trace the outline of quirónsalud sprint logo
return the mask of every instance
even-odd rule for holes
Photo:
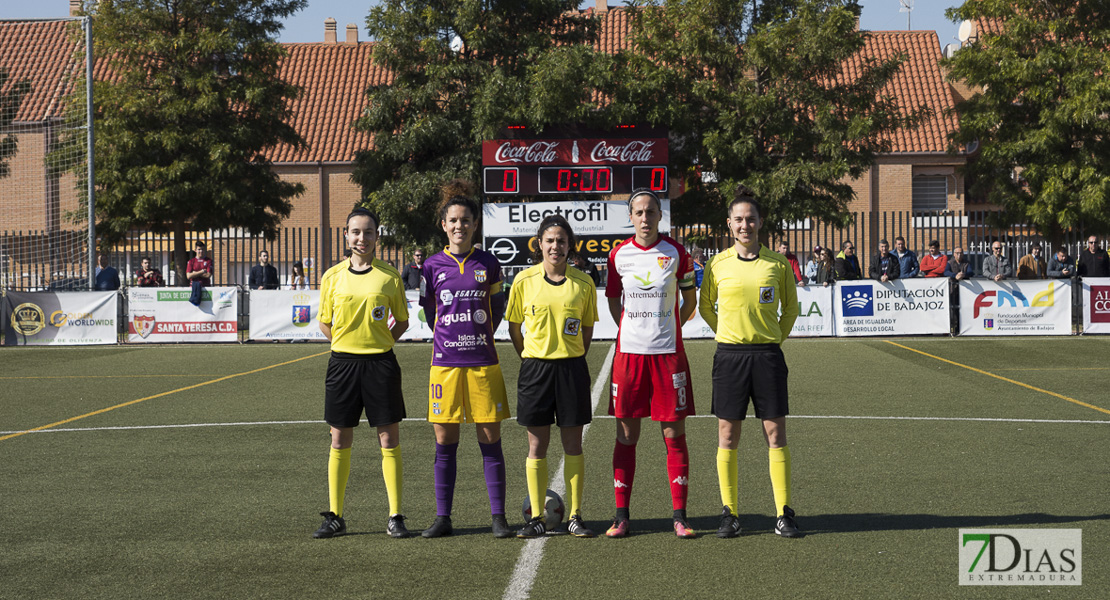
[[[959,529],[959,585],[1013,586],[1018,585],[1040,586],[1053,585],[1082,585],[1082,538],[1080,529]]]

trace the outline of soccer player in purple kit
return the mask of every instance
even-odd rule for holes
[[[501,441],[501,421],[510,416],[505,386],[492,336],[504,313],[505,299],[498,259],[473,245],[480,215],[479,207],[471,197],[473,189],[466,181],[456,180],[444,185],[439,217],[449,243],[442,252],[432,255],[423,263],[419,302],[433,331],[433,358],[430,370],[428,419],[433,425],[436,441],[436,453],[434,469],[437,518],[422,534],[427,539],[453,534],[451,517],[457,470],[457,451],[460,439],[460,423],[475,422],[492,515],[492,528],[495,538],[512,537],[505,515],[506,474]]]

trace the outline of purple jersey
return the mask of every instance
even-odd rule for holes
[[[432,365],[447,367],[472,367],[499,364],[494,342],[494,323],[500,321],[502,315],[492,315],[491,296],[501,292],[501,274],[499,261],[489,253],[475,248],[467,256],[455,256],[445,250],[431,256],[424,262],[420,290],[420,303],[430,324],[434,330],[434,344]]]

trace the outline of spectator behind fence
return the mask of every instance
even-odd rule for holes
[[[842,243],[842,249],[835,259],[835,277],[837,281],[850,280],[858,280],[862,279],[862,272],[858,258],[855,254],[855,244],[849,240]]]
[[[414,263],[405,266],[401,275],[404,283],[404,288],[407,290],[420,289],[421,276],[425,257],[425,252],[421,249],[416,249],[413,255]]]
[[[290,281],[291,289],[296,290],[306,290],[310,288],[307,279],[304,273],[303,263],[300,261],[295,261],[292,266]]]
[[[900,264],[898,258],[894,255],[890,253],[890,249],[888,241],[884,239],[879,242],[879,253],[873,257],[869,266],[869,277],[877,281],[886,282],[900,278]]]
[[[812,255],[810,259],[807,263],[803,272],[803,286],[816,281],[818,268],[821,261],[822,249],[821,245],[816,245],[813,249]]]
[[[704,253],[702,249],[698,248],[693,250],[692,257],[694,268],[696,286],[700,289],[704,274]]]
[[[788,243],[784,240],[779,243],[779,253],[786,257],[791,266],[795,279],[795,283],[802,283],[804,280],[801,271],[799,259],[795,254],[790,252]]]
[[[107,256],[100,254],[98,257],[95,278],[95,290],[100,291],[106,291],[117,290],[121,287],[118,270],[108,264]]]
[[[992,254],[984,259],[983,266],[983,277],[995,281],[999,281],[1006,279],[1013,278],[1014,274],[1012,265],[1008,259],[1003,254],[1003,248],[1000,242],[995,241],[992,245]]]
[[[900,236],[895,238],[895,249],[894,253],[898,259],[900,271],[899,277],[904,279],[918,276],[920,269],[919,262],[917,256],[913,251],[908,249],[904,237]]]
[[[192,292],[189,301],[195,306],[199,306],[203,299],[203,290],[210,285],[211,279],[214,272],[214,262],[206,256],[206,246],[204,242],[198,240],[195,247],[195,257],[189,260],[186,270],[186,277],[190,282]]]
[[[166,285],[160,271],[152,266],[150,257],[142,257],[141,264],[136,276],[136,285],[139,287],[158,287]]]
[[[1031,247],[1031,252],[1019,260],[1017,277],[1021,280],[1036,279],[1041,279],[1045,278],[1046,272],[1046,263],[1044,259],[1041,255],[1042,250],[1040,246],[1036,245]]]
[[[952,256],[948,258],[945,267],[944,276],[960,281],[973,277],[974,273],[968,258],[964,253],[962,247],[956,246],[953,250]]]
[[[1080,252],[1077,263],[1078,269],[1078,275],[1081,277],[1110,277],[1110,258],[1106,250],[1098,248],[1097,243],[1097,237],[1093,235],[1088,238],[1086,249]]]
[[[252,267],[249,276],[248,283],[250,290],[271,290],[279,288],[279,280],[277,271],[275,267],[269,263],[269,255],[267,250],[261,250],[258,254],[259,264]]]
[[[810,283],[815,284],[820,284],[825,287],[836,282],[836,264],[831,248],[820,248],[820,258],[816,264],[813,278],[811,278]]]
[[[573,254],[573,265],[579,270],[585,273],[594,281],[595,287],[600,285],[601,277],[599,272],[596,266],[580,254]]]
[[[920,262],[920,271],[924,277],[929,278],[941,277],[946,275],[948,260],[947,256],[940,252],[940,245],[938,240],[932,240],[929,245],[929,253],[922,258]]]
[[[1076,268],[1075,263],[1067,253],[1067,246],[1061,246],[1057,251],[1057,253],[1049,259],[1046,272],[1048,277],[1060,279],[1070,278],[1076,275]]]

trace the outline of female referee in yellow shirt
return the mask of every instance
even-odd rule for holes
[[[546,455],[550,440],[551,424],[558,423],[565,455],[565,479],[571,516],[567,532],[577,537],[593,537],[594,533],[585,527],[580,514],[584,473],[582,449],[582,428],[592,420],[591,379],[585,357],[592,338],[593,325],[598,321],[595,284],[588,275],[568,266],[567,259],[575,244],[574,234],[566,218],[553,214],[541,222],[536,237],[539,247],[538,264],[518,274],[511,289],[506,318],[514,347],[522,359],[518,380],[517,422],[528,427],[529,452],[526,467],[527,482],[533,518],[516,534],[521,538],[539,537],[546,533],[546,523],[543,517],[548,477]],[[527,333],[526,339],[521,330],[522,323]]]
[[[325,384],[325,420],[331,427],[331,446],[328,471],[330,510],[321,514],[326,519],[314,534],[314,538],[330,538],[347,532],[342,509],[349,474],[353,432],[365,410],[369,424],[377,428],[390,513],[386,529],[391,538],[409,537],[401,514],[402,468],[398,423],[406,416],[401,383],[401,372],[391,347],[408,328],[408,314],[402,281],[396,268],[374,257],[380,222],[376,214],[364,208],[357,208],[348,215],[345,237],[352,256],[331,268],[321,278],[319,321],[321,330],[332,344]],[[391,313],[396,321],[392,327],[387,324]]]
[[[796,283],[792,268],[785,257],[768,249],[758,241],[762,220],[760,206],[747,190],[741,188],[729,208],[727,224],[735,242],[733,248],[717,254],[706,266],[698,307],[701,315],[714,331],[718,344],[713,363],[712,411],[719,419],[717,466],[723,509],[717,537],[728,538],[739,536],[737,451],[741,425],[746,416],[749,400],[753,403],[756,417],[762,420],[764,436],[769,448],[769,468],[777,511],[776,534],[785,537],[801,537],[790,506],[791,472],[790,454],[787,446],[785,417],[788,413],[787,368],[780,346],[789,334],[798,315]]]

